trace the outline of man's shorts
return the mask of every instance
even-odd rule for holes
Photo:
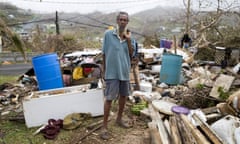
[[[105,88],[104,94],[106,98],[106,100],[114,100],[118,98],[118,96],[129,96],[130,94],[130,85],[129,81],[124,81],[113,79],[109,80],[105,80],[106,87]]]

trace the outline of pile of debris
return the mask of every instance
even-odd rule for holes
[[[222,68],[221,66],[209,61],[197,61],[193,60],[193,55],[180,51],[182,50],[177,51],[183,58],[183,64],[181,61],[181,69],[179,81],[177,84],[168,84],[161,81],[161,76],[160,69],[162,69],[161,62],[163,51],[159,49],[148,49],[147,51],[140,50],[140,59],[139,66],[137,69],[138,89],[133,90],[132,95],[128,98],[134,105],[140,104],[134,108],[133,112],[141,117],[152,119],[148,124],[151,133],[151,137],[154,142],[166,144],[171,143],[205,143],[228,143],[232,144],[236,143],[240,143],[240,122],[239,118],[240,106],[240,93],[239,89],[240,85],[239,69],[240,65],[239,63],[232,67],[228,67]],[[21,113],[23,110],[21,101],[25,99],[31,99],[36,88],[36,83],[34,80],[24,78],[25,83],[13,84],[6,83],[0,86],[1,93],[0,100],[1,117],[12,111]],[[136,78],[132,78],[131,82],[134,88]]]
[[[239,134],[240,136],[240,121],[239,117],[240,107],[240,93],[239,89],[240,85],[239,68],[240,64],[239,63],[232,67],[223,68],[215,63],[209,61],[205,62],[201,62],[190,60],[189,62],[189,57],[183,60],[182,66],[181,77],[179,83],[175,85],[167,84],[161,81],[161,71],[157,72],[154,70],[157,65],[151,61],[149,63],[148,70],[139,70],[140,84],[140,91],[134,91],[131,100],[135,103],[136,96],[137,98],[148,102],[148,107],[144,109],[140,110],[140,115],[146,117],[150,117],[152,121],[148,125],[151,131],[152,140],[156,143],[170,144],[171,143],[216,143],[230,143],[228,144],[240,143]]]

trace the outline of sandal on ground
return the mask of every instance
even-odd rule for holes
[[[131,128],[132,127],[131,124],[130,126],[128,122],[120,121],[116,121],[116,125],[123,128]]]
[[[100,135],[101,139],[105,140],[109,140],[111,137],[109,132],[105,129],[103,130],[102,131]]]

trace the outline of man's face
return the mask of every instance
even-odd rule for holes
[[[122,15],[121,14],[117,20],[117,23],[119,27],[119,31],[122,32],[124,31],[126,26],[127,26],[128,22],[128,16],[123,14]]]

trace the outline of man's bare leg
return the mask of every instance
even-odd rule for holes
[[[107,131],[108,125],[108,120],[111,107],[112,101],[110,100],[105,100],[104,107],[104,115],[103,122],[102,133],[100,135],[101,138],[105,140],[111,139],[110,138],[110,136],[108,130]]]
[[[109,115],[111,107],[112,101],[110,100],[105,100],[104,107],[104,112],[103,127],[105,129],[107,129]]]
[[[125,96],[119,96],[119,103],[118,101],[119,105],[118,115],[116,121],[116,122],[120,122],[121,124],[122,120],[122,117],[125,105],[127,97]]]

